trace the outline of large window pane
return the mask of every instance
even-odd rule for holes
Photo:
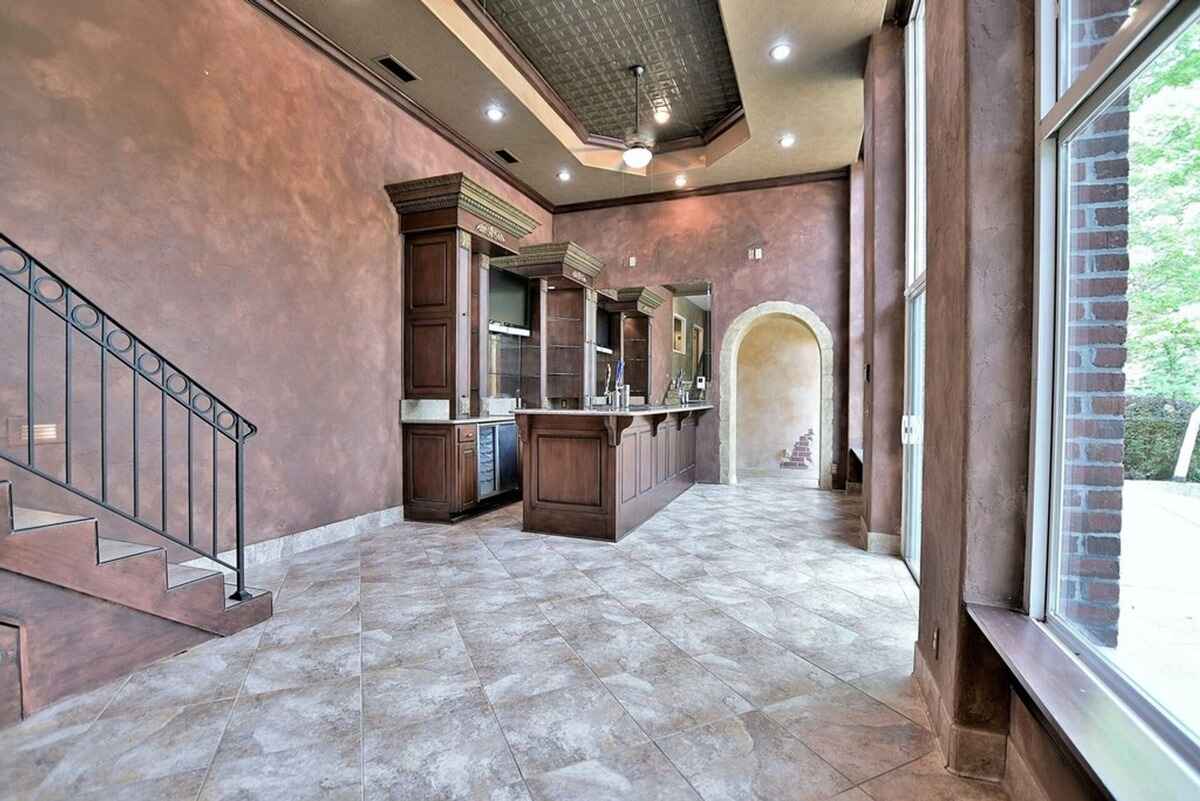
[[[1200,561],[1200,458],[1192,457],[1200,403],[1200,29],[1193,25],[1147,66],[1135,80],[1067,143],[1068,206],[1064,220],[1067,234],[1065,329],[1065,419],[1060,427],[1063,465],[1050,611],[1194,734],[1200,731],[1200,584],[1194,576]]]
[[[1070,0],[1068,5],[1067,40],[1066,55],[1068,84],[1080,75],[1104,46],[1128,20],[1131,7],[1135,4],[1130,0]]]

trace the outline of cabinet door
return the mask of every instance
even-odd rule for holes
[[[474,442],[459,443],[458,456],[458,481],[460,509],[465,509],[477,502],[478,498],[478,478],[477,447]]]

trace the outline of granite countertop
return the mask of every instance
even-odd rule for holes
[[[637,406],[626,409],[611,409],[602,407],[578,410],[564,409],[521,409],[515,410],[514,414],[543,415],[609,416],[644,416],[676,412],[693,411],[712,409],[713,405],[709,403],[698,403],[696,404],[665,406]]]
[[[448,425],[469,424],[514,422],[514,417],[507,415],[501,416],[487,416],[455,418],[430,418],[402,419],[401,423],[405,425]]]

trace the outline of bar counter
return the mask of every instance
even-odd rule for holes
[[[713,408],[709,403],[680,406],[642,406],[623,410],[601,409],[576,410],[532,409],[515,410],[522,455],[524,530],[617,541],[664,507],[695,483],[696,425],[698,417]]]

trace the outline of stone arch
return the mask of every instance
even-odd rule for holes
[[[833,459],[833,369],[834,365],[833,340],[830,330],[815,312],[803,305],[785,301],[768,301],[756,305],[740,313],[728,327],[723,338],[719,359],[720,380],[719,393],[719,472],[721,483],[737,484],[736,431],[737,409],[737,357],[743,339],[748,331],[764,318],[775,316],[784,316],[797,319],[811,330],[817,341],[820,360],[820,409],[819,488],[831,490],[833,483],[832,469]]]

